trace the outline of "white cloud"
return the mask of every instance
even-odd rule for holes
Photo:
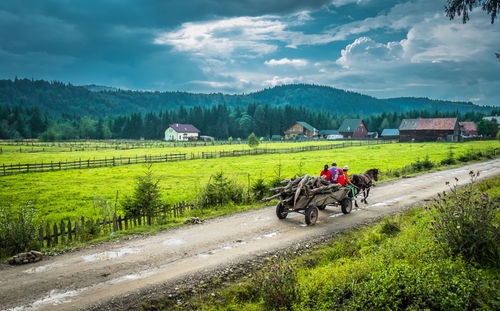
[[[285,77],[273,76],[272,79],[265,80],[262,85],[265,86],[269,86],[273,87],[279,85],[296,83],[301,82],[303,81],[303,77]]]
[[[353,3],[360,4],[368,2],[370,0],[332,0],[332,5],[339,7],[343,6],[347,4]]]
[[[304,59],[293,59],[283,58],[278,60],[274,59],[268,60],[270,61],[265,61],[264,63],[269,66],[293,66],[298,68],[299,67],[304,67],[308,65],[308,61]]]
[[[352,66],[363,67],[375,63],[379,66],[383,62],[399,61],[402,54],[402,46],[400,42],[390,42],[386,44],[377,43],[368,37],[360,37],[351,44],[347,45],[346,48],[341,51],[341,57],[335,61],[344,68],[348,68]]]

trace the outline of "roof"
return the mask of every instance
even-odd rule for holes
[[[200,132],[197,128],[190,124],[182,124],[177,123],[173,124],[170,124],[170,127],[174,129],[177,133],[198,133]]]
[[[354,132],[362,121],[362,119],[345,119],[339,129],[339,132]]]
[[[399,136],[399,130],[397,129],[383,129],[382,134],[381,132],[381,136]]]
[[[320,132],[319,130],[319,135],[340,135],[339,131],[337,130],[321,130]]]
[[[399,127],[399,131],[404,130],[454,130],[457,122],[457,118],[424,118],[420,119],[403,119]]]
[[[467,121],[463,121],[465,122],[459,122],[459,123],[461,130],[470,132],[473,131],[477,131],[477,127],[475,123],[473,122]]]
[[[457,122],[457,118],[431,118],[427,119],[420,119],[418,120],[418,124],[416,130],[454,130]]]
[[[403,119],[398,129],[399,131],[404,130],[415,130],[417,127],[418,121],[420,120],[416,119]]]
[[[296,123],[300,124],[302,126],[306,129],[313,132],[318,130],[309,124],[305,122],[301,121],[297,121]]]

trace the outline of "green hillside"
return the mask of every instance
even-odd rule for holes
[[[413,110],[443,111],[453,112],[457,111],[464,112],[472,111],[488,113],[491,109],[475,105],[471,103],[434,100],[423,98],[403,98],[379,99],[366,95],[325,86],[298,84],[278,86],[253,93],[236,95],[218,93],[208,94],[181,92],[152,92],[123,90],[97,85],[82,86],[39,80],[17,79],[13,80],[0,80],[0,105],[5,104],[12,106],[32,107],[37,106],[43,111],[52,114],[64,113],[72,115],[107,116],[134,112],[145,113],[178,108],[181,104],[185,107],[202,106],[209,106],[226,103],[230,107],[246,107],[249,103],[268,104],[274,106],[297,105],[318,110],[323,110],[337,114],[355,114],[366,115],[383,112],[403,112]]]

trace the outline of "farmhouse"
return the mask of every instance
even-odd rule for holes
[[[363,120],[361,119],[346,119],[342,124],[339,129],[339,133],[345,138],[367,138],[368,134],[368,131],[366,126]]]
[[[183,141],[194,140],[198,138],[199,130],[191,124],[185,124],[173,123],[175,124],[170,124],[169,128],[165,132],[165,140],[170,141]]]
[[[457,142],[460,132],[459,124],[456,118],[431,118],[425,119],[403,119],[399,127],[400,139],[401,142],[414,141],[440,141]]]
[[[399,131],[398,129],[383,129],[382,133],[381,134],[381,138],[385,140],[393,140],[398,139],[400,138]]]
[[[466,121],[468,122],[459,122],[461,136],[464,137],[478,136],[477,126],[474,122],[470,122]]]
[[[309,124],[305,122],[301,121],[298,121],[295,123],[286,130],[285,131],[285,136],[286,138],[299,136],[304,136],[308,138],[311,138],[318,135],[318,130]]]

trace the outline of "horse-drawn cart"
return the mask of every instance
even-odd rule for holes
[[[304,176],[289,180],[282,181],[288,185],[272,189],[270,190],[278,193],[264,200],[266,201],[277,198],[281,201],[276,205],[276,214],[279,219],[283,219],[287,217],[288,213],[293,212],[301,213],[305,215],[305,221],[307,225],[314,225],[318,217],[319,209],[323,210],[328,205],[336,205],[340,206],[343,213],[346,214],[350,213],[352,209],[352,198],[349,197],[350,189],[337,184],[332,184],[323,177],[304,175]]]

